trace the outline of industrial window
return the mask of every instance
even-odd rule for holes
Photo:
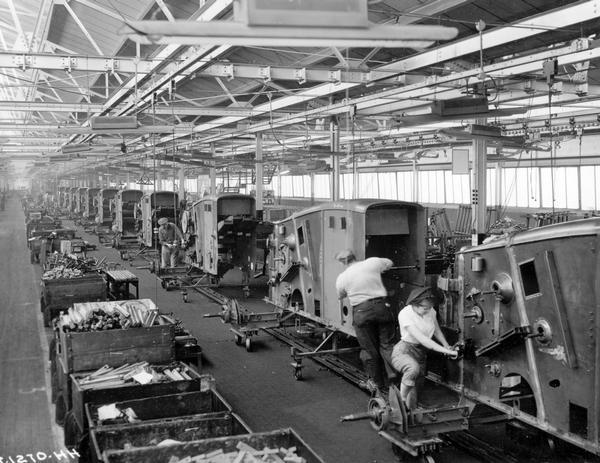
[[[381,172],[377,173],[379,186],[379,199],[387,199],[396,200],[398,199],[397,195],[396,176],[396,172]]]
[[[360,198],[379,198],[379,186],[378,182],[377,173],[368,172],[366,173],[359,173],[359,179],[358,183],[359,187],[358,192]]]
[[[600,209],[600,188],[598,187],[600,180],[600,166],[581,166],[580,170],[581,186],[581,193],[582,201],[581,208],[585,210],[596,210]]]
[[[314,176],[314,194],[315,198],[319,198],[328,199],[331,197],[330,174],[318,174]]]
[[[586,408],[569,402],[569,431],[580,436],[584,438],[588,438],[588,414]]]
[[[329,228],[331,228],[331,229],[335,228],[335,217],[333,216],[329,216]]]
[[[340,197],[343,199],[353,199],[353,190],[354,178],[353,174],[342,174],[340,180]]]
[[[397,174],[397,191],[399,200],[408,201],[413,201],[413,173],[410,171],[398,171]]]
[[[347,228],[347,224],[346,217],[341,217],[341,229],[344,230]]]
[[[539,293],[539,285],[535,267],[534,261],[532,260],[519,265],[525,296],[530,296]]]
[[[304,244],[305,238],[304,240],[304,236],[303,227],[298,227],[297,232],[298,240],[298,244],[300,245]]]

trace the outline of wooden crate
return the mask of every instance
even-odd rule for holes
[[[188,380],[163,382],[143,385],[131,383],[122,386],[103,389],[82,389],[79,382],[90,373],[71,373],[70,377],[72,392],[72,408],[69,412],[75,420],[79,432],[83,433],[87,428],[87,423],[85,409],[85,404],[103,404],[148,397],[153,397],[208,389],[214,382],[212,376],[200,374],[182,362],[177,362],[173,365],[181,366],[192,379]],[[65,440],[67,433],[65,428]],[[65,427],[68,417],[65,420]]]
[[[247,434],[206,439],[161,447],[146,447],[124,450],[108,450],[103,452],[103,461],[107,463],[168,463],[173,456],[181,459],[198,455],[221,449],[225,452],[237,451],[236,445],[241,442],[245,443],[256,449],[271,448],[285,448],[296,447],[296,451],[299,456],[305,459],[307,463],[324,463],[322,459],[303,441],[293,429],[287,428],[268,432]]]
[[[41,284],[42,288],[40,302],[40,309],[44,315],[44,322],[45,326],[50,326],[50,321],[62,311],[66,311],[73,303],[91,301],[105,301],[107,298],[106,287],[106,283],[102,275],[94,273],[90,274],[85,274],[80,277],[74,278],[42,279]]]
[[[60,341],[58,346],[59,354],[69,373],[97,369],[104,365],[115,366],[143,361],[153,364],[168,363],[175,359],[174,325],[155,325],[157,326],[132,328],[126,330],[120,329],[84,332],[59,332]]]
[[[139,420],[144,421],[166,419],[186,415],[193,415],[220,412],[232,412],[232,408],[214,388],[210,387],[209,389],[198,391],[121,401],[115,403],[116,407],[121,410],[131,408]],[[100,422],[98,418],[98,408],[104,404],[95,404],[87,403],[85,407],[87,420],[89,428],[95,428],[101,426],[126,423],[122,420],[116,420]]]
[[[238,416],[231,412],[217,412],[183,416],[172,418],[146,421],[141,423],[133,423],[122,425],[103,426],[90,430],[91,461],[96,462],[104,462],[102,455],[106,451],[125,449],[127,445],[138,447],[147,447],[167,439],[171,439],[184,442],[233,435],[246,434],[251,432],[247,426]]]

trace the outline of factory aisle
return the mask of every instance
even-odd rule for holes
[[[8,199],[5,211],[0,211],[0,255],[2,259],[2,282],[0,286],[0,359],[0,456],[7,461],[9,456],[42,452],[49,454],[62,451],[61,436],[54,425],[50,405],[46,371],[49,367],[47,342],[39,310],[39,267],[29,264],[29,253],[26,242],[24,216],[18,197]]]

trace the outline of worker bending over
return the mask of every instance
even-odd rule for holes
[[[169,263],[171,268],[174,268],[177,264],[179,245],[180,241],[183,246],[184,236],[178,227],[174,223],[170,222],[167,217],[163,217],[158,220],[159,227],[158,232],[158,239],[161,246],[161,269],[166,269]]]
[[[361,261],[357,260],[352,250],[346,249],[336,254],[335,258],[347,267],[336,279],[336,288],[339,300],[347,297],[352,307],[353,320],[356,336],[361,348],[360,358],[369,377],[366,387],[373,393],[379,392],[386,387],[386,372],[388,379],[394,378],[396,374],[391,364],[391,354],[396,338],[395,318],[390,305],[387,301],[387,291],[382,282],[381,273],[391,268],[394,263],[388,258],[371,257]]]
[[[434,308],[436,300],[435,296],[430,287],[421,287],[413,290],[407,300],[407,305],[398,313],[398,321],[400,329],[401,340],[394,346],[391,358],[393,367],[402,374],[400,393],[402,399],[410,411],[417,407],[417,389],[426,373],[427,350],[432,350],[449,356],[455,360],[458,356],[458,352],[451,348],[439,326]]]

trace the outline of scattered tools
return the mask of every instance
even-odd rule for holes
[[[198,455],[181,459],[175,456],[171,457],[167,463],[266,463],[306,463],[306,459],[297,455],[297,447],[283,448],[285,447],[275,448],[270,448],[266,447],[261,450],[256,449],[245,443],[239,442],[236,447],[239,451],[225,452],[221,449]]]
[[[191,380],[192,378],[188,372],[186,367],[180,363],[170,364],[166,366],[152,366],[145,362],[140,362],[132,364],[125,364],[117,368],[110,367],[106,365],[92,373],[80,379],[79,384],[80,388],[84,390],[93,389],[105,389],[113,387],[119,387],[129,383],[145,384],[175,381]]]

